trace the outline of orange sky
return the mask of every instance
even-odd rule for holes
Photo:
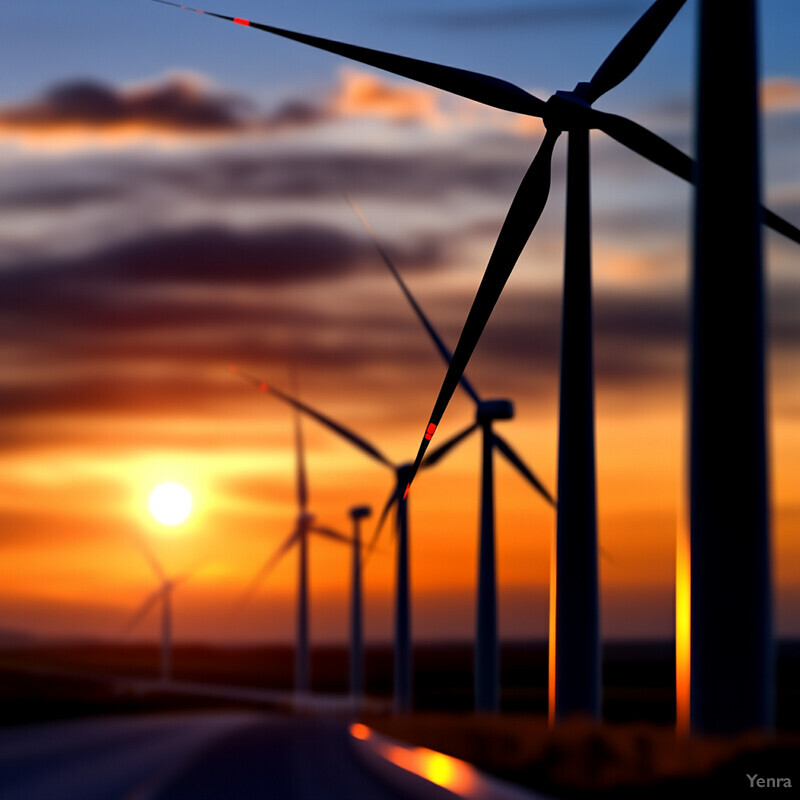
[[[179,639],[284,641],[293,638],[296,558],[289,554],[237,619],[228,612],[261,564],[291,531],[296,512],[292,415],[285,406],[232,376],[225,367],[233,361],[288,390],[292,362],[302,399],[365,436],[396,462],[411,458],[445,369],[341,197],[342,188],[354,194],[429,315],[452,346],[456,339],[503,215],[541,130],[520,131],[505,118],[466,107],[449,117],[429,94],[349,70],[318,105],[236,121],[210,87],[180,79],[117,94],[131,108],[116,121],[65,123],[42,100],[0,112],[0,166],[11,185],[3,212],[4,358],[0,364],[6,437],[1,539],[0,628],[50,635],[118,636],[126,619],[154,587],[154,576],[134,544],[143,535],[169,574],[197,567],[175,598],[175,634]],[[597,452],[603,631],[607,637],[672,635],[676,532],[684,458],[688,190],[598,139],[594,150]],[[555,489],[559,307],[564,150],[557,153],[551,202],[494,315],[467,373],[483,397],[512,397],[517,419],[498,428],[551,490]],[[472,636],[478,517],[478,440],[476,436],[415,482],[410,502],[414,636],[420,639]],[[765,237],[771,296],[771,448],[775,585],[779,634],[800,636],[800,411],[797,253],[771,233]],[[545,638],[553,513],[507,465],[496,462],[500,632],[505,637]],[[349,506],[367,503],[378,513],[391,487],[391,474],[310,421],[305,426],[311,508],[320,522],[347,531]],[[311,543],[312,640],[346,639],[350,553],[321,539]],[[365,573],[367,637],[388,641],[392,631],[393,552],[389,526]],[[151,521],[146,500],[153,486],[168,479],[184,483],[194,494],[195,512],[178,530]],[[436,437],[441,441],[473,420],[468,400],[457,395]],[[161,91],[174,99],[174,114],[152,120],[142,98]],[[796,86],[773,84],[770,99],[781,112],[796,114]],[[184,122],[199,108],[221,114],[215,127]],[[156,636],[154,616],[138,628],[138,636]],[[800,196],[794,184],[780,187],[785,196]],[[289,166],[313,164],[300,175]]]

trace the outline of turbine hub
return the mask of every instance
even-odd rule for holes
[[[396,470],[398,481],[398,483],[403,483],[403,486],[410,479],[413,469],[413,462],[409,462],[398,466]]]
[[[547,110],[544,117],[544,124],[548,129],[553,128],[560,131],[567,131],[573,128],[591,128],[590,115],[591,107],[585,97],[590,87],[589,83],[579,83],[573,91],[559,90],[547,100]]]
[[[512,419],[514,414],[514,410],[512,401],[504,399],[493,399],[479,402],[477,413],[477,421],[481,423],[495,420]]]
[[[301,513],[299,516],[299,521],[301,524],[310,525],[315,520],[315,515],[312,513],[306,511]]]

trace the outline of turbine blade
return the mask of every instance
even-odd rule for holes
[[[384,507],[380,516],[374,533],[367,548],[367,555],[370,555],[374,549],[379,537],[383,526],[393,505],[398,501],[399,497],[398,489],[396,486],[392,491]]]
[[[496,108],[541,118],[545,106],[544,102],[515,85],[503,80],[475,72],[341,42],[301,33],[247,20],[192,8],[163,0],[154,0],[161,3],[204,14],[253,28],[341,56]]]
[[[170,590],[174,590],[187,581],[191,577],[192,573],[191,572],[187,572],[181,574],[175,578],[170,581]]]
[[[695,161],[665,140],[637,123],[623,117],[593,110],[591,114],[593,126],[599,129],[623,145],[659,166],[690,183],[695,183]],[[800,245],[800,229],[763,205],[762,207],[764,224],[796,243]]]
[[[379,255],[395,279],[409,303],[436,346],[446,365],[450,363],[452,355],[435,329],[426,316],[407,286],[396,267],[384,249],[378,241],[363,213],[352,199],[345,195],[347,201],[361,222]],[[462,375],[460,381],[462,388],[466,391],[476,404],[480,404],[480,399],[477,393],[465,375]]]
[[[770,210],[762,206],[765,224],[777,232],[785,236],[796,243],[800,244],[800,230],[786,220]]]
[[[305,455],[300,417],[299,413],[295,413],[295,436],[297,467],[297,494],[298,506],[301,514],[307,511],[308,495],[305,462]]]
[[[121,633],[124,636],[131,632],[147,615],[156,604],[164,592],[165,586],[161,586],[146,598],[129,619],[123,627]]]
[[[551,163],[554,146],[560,134],[560,130],[548,129],[537,154],[523,179],[504,222],[477,293],[474,300],[437,399],[411,471],[410,479],[405,491],[405,496],[419,468],[428,446],[505,285],[545,206],[550,188]]]
[[[133,539],[145,559],[161,582],[165,582],[167,578],[159,562],[143,537],[137,534],[133,534]]]
[[[328,527],[322,526],[314,526],[308,529],[311,532],[323,536],[332,540],[351,545],[354,543],[353,538]]]
[[[246,589],[232,608],[232,614],[237,613],[248,603],[255,593],[262,582],[269,573],[280,561],[283,557],[292,547],[299,538],[300,533],[299,530],[295,530],[262,565]]]
[[[425,457],[421,464],[421,468],[432,467],[456,446],[473,432],[478,426],[477,422],[472,424],[449,439]]]
[[[207,565],[208,557],[204,555],[203,559],[199,558],[193,560],[190,567],[178,576],[170,581],[173,588],[177,588],[181,584],[187,581],[199,572],[203,567]]]
[[[596,101],[599,97],[625,80],[634,70],[647,54],[684,4],[685,0],[657,0],[642,15],[614,48],[595,73],[591,80],[587,100],[590,104]]]
[[[556,502],[552,495],[513,449],[510,444],[497,434],[493,432],[493,443],[509,462],[539,493],[545,500],[554,507],[556,507]]]
[[[668,142],[639,124],[621,116],[592,110],[592,125],[633,151],[686,181],[693,182],[694,162],[690,157]]]
[[[254,385],[262,392],[272,394],[291,406],[316,420],[320,423],[351,443],[371,457],[394,470],[394,464],[372,445],[357,434],[335,421],[296,399],[237,367],[231,366],[231,371]]]

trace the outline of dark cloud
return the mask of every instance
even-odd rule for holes
[[[136,287],[178,285],[208,286],[255,285],[282,285],[337,278],[356,269],[368,258],[374,260],[374,248],[364,236],[348,235],[324,226],[299,224],[255,233],[238,233],[228,229],[203,227],[175,233],[153,234],[102,249],[87,256],[27,262],[15,270],[7,270],[0,275],[0,285],[4,289],[0,305],[11,312],[21,305],[35,302],[49,294],[79,302],[82,296],[91,296],[98,292],[124,295],[127,290]],[[438,257],[433,245],[428,241],[399,255],[407,263],[429,263]]]
[[[23,128],[52,128],[69,125],[82,125],[90,127],[105,127],[131,123],[146,123],[154,126],[185,131],[233,130],[241,127],[249,106],[242,99],[231,95],[209,94],[201,90],[195,82],[175,78],[162,83],[135,90],[121,90],[90,80],[68,82],[52,88],[40,100],[5,110],[0,114],[0,123]]]
[[[372,247],[356,230],[352,237],[323,226],[308,225],[247,234],[221,229],[200,229],[139,239],[77,258],[35,263],[0,276],[0,335],[15,348],[7,364],[17,363],[21,374],[37,364],[52,368],[51,376],[0,384],[0,411],[6,418],[60,411],[91,414],[106,412],[208,413],[234,400],[240,388],[223,376],[227,363],[271,370],[290,359],[316,374],[337,374],[377,389],[412,371],[437,373],[441,366],[434,349],[388,278],[382,295],[363,307],[349,295],[348,282],[381,276]],[[688,331],[688,299],[680,294],[617,293],[606,287],[595,292],[594,313],[596,372],[599,385],[659,384],[681,375]],[[558,291],[536,292],[506,292],[481,341],[469,373],[482,393],[493,392],[493,385],[523,384],[527,391],[553,393],[559,370],[561,297]],[[775,347],[796,347],[800,339],[797,289],[773,291],[770,301],[770,336]],[[420,300],[450,346],[455,345],[462,321],[458,309],[470,306],[471,290],[465,287],[456,297]],[[401,266],[439,270],[446,256],[444,245],[428,243],[396,254]],[[147,364],[161,364],[157,373],[140,371]]]
[[[297,101],[287,102],[266,115],[258,113],[252,103],[238,95],[211,90],[196,79],[181,77],[172,77],[160,82],[133,89],[120,89],[92,80],[75,80],[61,84],[49,90],[38,100],[0,110],[0,127],[36,132],[56,131],[61,128],[78,127],[101,130],[113,129],[128,125],[137,125],[185,134],[198,133],[231,133],[256,129],[272,130],[313,125],[330,117],[322,105]]]

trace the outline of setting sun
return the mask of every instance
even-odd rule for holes
[[[186,488],[176,483],[164,483],[156,487],[149,496],[149,507],[154,517],[162,524],[172,526],[178,525],[185,521],[191,512],[192,504],[191,494]]]

